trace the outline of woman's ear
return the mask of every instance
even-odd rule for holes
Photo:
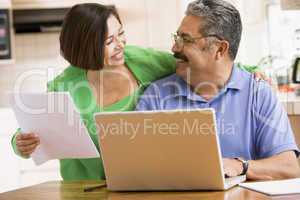
[[[218,60],[222,58],[228,54],[229,54],[229,42],[224,40],[220,41],[219,40],[216,44],[217,48],[216,55],[216,60]]]

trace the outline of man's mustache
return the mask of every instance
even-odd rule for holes
[[[174,53],[174,55],[173,56],[178,59],[180,59],[186,62],[188,62],[189,61],[187,57],[183,54],[181,53],[176,53],[178,52]]]

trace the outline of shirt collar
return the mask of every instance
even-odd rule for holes
[[[241,90],[243,86],[243,82],[244,84],[242,77],[241,72],[240,74],[240,70],[235,64],[232,69],[231,75],[229,80],[227,84],[225,85],[225,89],[232,89]]]
[[[182,79],[178,76],[176,74],[176,81],[178,84],[179,85],[174,92],[175,95],[171,95],[174,97],[175,96],[184,96],[192,100],[207,102],[207,101],[200,96],[193,92],[190,86]],[[228,82],[225,86],[220,92],[221,93],[225,92],[228,90],[241,90],[243,87],[244,83],[243,81],[241,72],[239,68],[235,65],[234,65],[232,70],[230,78]]]

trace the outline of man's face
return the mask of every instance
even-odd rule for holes
[[[192,73],[198,71],[205,71],[211,66],[214,59],[213,53],[208,47],[207,38],[199,33],[199,29],[201,26],[201,18],[196,16],[189,15],[185,16],[177,32],[177,34],[181,41],[175,43],[172,49],[174,55],[178,60],[177,68],[176,73],[181,77],[186,80],[188,75],[188,73]],[[192,40],[194,42],[188,42]]]

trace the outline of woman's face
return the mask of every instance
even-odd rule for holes
[[[111,15],[108,19],[107,23],[108,29],[108,31],[106,39],[104,45],[105,43],[105,51],[104,64],[106,67],[111,66],[118,66],[123,65],[125,61],[124,58],[124,47],[126,43],[125,33],[122,26],[119,22],[115,16]]]

